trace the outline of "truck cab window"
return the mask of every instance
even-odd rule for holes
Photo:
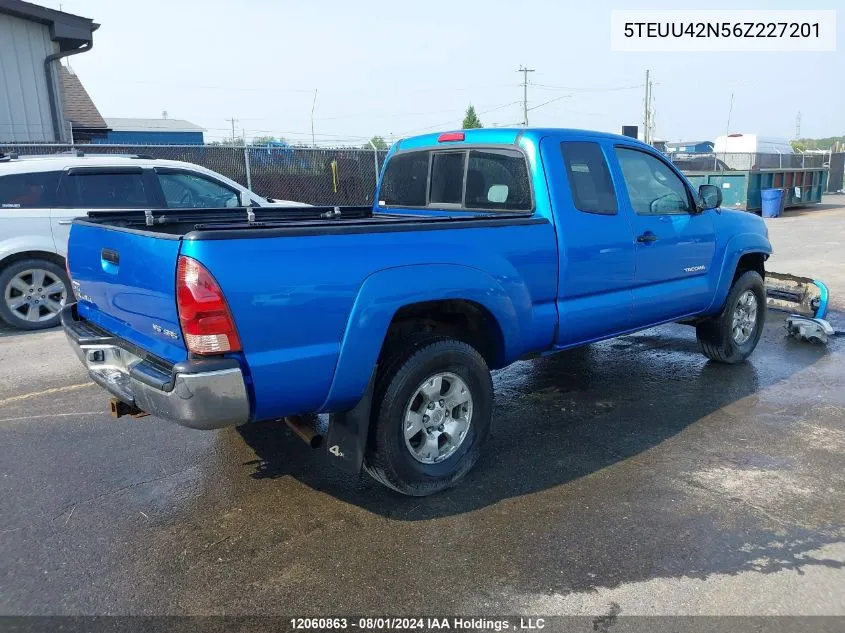
[[[464,170],[466,152],[437,152],[433,154],[432,162],[430,204],[455,204],[460,205],[462,201]]]
[[[692,212],[689,192],[683,182],[663,161],[643,151],[618,147],[616,152],[628,192],[631,205],[636,214],[643,215],[685,214]]]
[[[54,206],[60,172],[34,172],[36,173],[14,174],[0,177],[0,209],[33,208],[44,208]]]
[[[529,179],[525,158],[520,152],[511,150],[485,150],[470,150],[466,182],[465,207],[471,209],[497,209],[513,211],[529,211],[532,207]]]
[[[600,146],[593,142],[561,142],[561,149],[567,177],[571,190],[574,205],[578,210],[589,213],[613,215],[617,213],[617,201],[606,160]]]
[[[388,162],[381,187],[379,205],[387,206],[421,207],[427,205],[426,190],[428,178],[429,152],[415,152],[393,156]]]
[[[239,205],[238,194],[232,189],[212,180],[199,175],[179,172],[180,173],[159,173],[158,178],[168,208],[216,208],[235,207]]]
[[[73,205],[85,208],[139,208],[149,206],[151,203],[145,190],[142,173],[140,171],[127,173],[83,173],[73,174],[68,177],[68,183]]]

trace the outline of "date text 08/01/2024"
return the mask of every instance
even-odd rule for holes
[[[342,630],[350,628],[369,631],[378,630],[390,631],[399,630],[468,630],[479,631],[530,630],[541,630],[545,628],[546,622],[544,618],[507,618],[487,619],[479,617],[472,618],[454,617],[369,617],[356,619],[332,617],[328,618],[290,618],[291,630]]]

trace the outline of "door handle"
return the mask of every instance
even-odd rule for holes
[[[638,243],[651,243],[657,241],[658,239],[657,235],[656,235],[650,231],[647,231],[641,235],[639,235],[636,239]]]
[[[56,222],[60,225],[71,225],[73,221],[74,220],[59,220]]]

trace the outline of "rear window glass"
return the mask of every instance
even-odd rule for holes
[[[82,207],[97,208],[134,208],[150,206],[144,186],[143,175],[139,173],[117,173],[73,174],[68,179],[69,185],[75,204]]]
[[[466,181],[466,196],[465,207],[475,209],[531,210],[531,200],[529,180],[525,159],[521,153],[511,150],[470,150]]]
[[[605,214],[617,214],[617,204],[616,197],[606,161],[599,144],[591,142],[562,142],[561,148],[568,180],[572,193],[574,205],[578,210],[590,213]]]
[[[380,193],[380,203],[389,206],[398,206],[419,207],[427,205],[427,186],[429,157],[428,152],[418,152],[398,155],[390,159],[384,176]]]
[[[55,202],[60,172],[35,172],[37,173],[17,174],[0,176],[0,209],[31,208],[41,208],[53,206]]]
[[[438,152],[433,154],[432,165],[430,200],[431,204],[461,204],[464,173],[464,166],[466,158],[466,152]]]
[[[387,165],[382,184],[379,205],[417,207],[445,205],[460,205],[467,209],[519,211],[532,210],[531,188],[526,162],[522,152],[510,149],[470,149],[466,150],[425,150],[400,154],[391,158]],[[429,163],[432,167],[429,183]]]

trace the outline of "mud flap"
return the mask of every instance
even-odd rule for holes
[[[364,395],[355,407],[349,411],[330,415],[326,444],[328,456],[333,464],[338,468],[346,472],[359,473],[361,469],[367,442],[370,422],[375,376],[373,372]]]
[[[826,315],[828,300],[828,289],[822,282],[809,278],[786,274],[767,272],[765,282],[768,307],[812,318],[822,319]]]

